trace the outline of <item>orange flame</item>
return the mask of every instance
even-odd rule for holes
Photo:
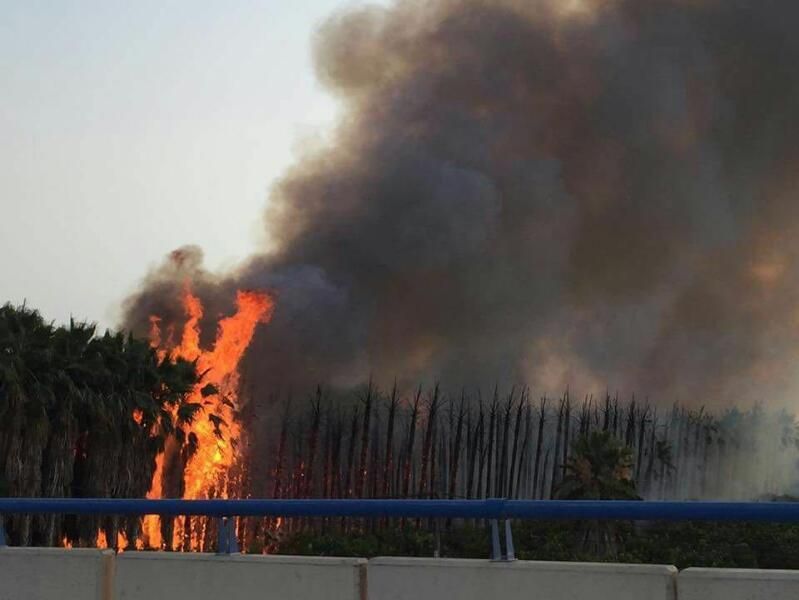
[[[257,324],[269,322],[275,305],[267,294],[239,290],[236,297],[237,313],[219,321],[215,343],[211,351],[200,348],[200,322],[204,314],[201,300],[186,286],[182,300],[186,318],[180,344],[173,348],[164,348],[159,317],[150,317],[150,342],[161,353],[196,362],[198,373],[203,374],[203,378],[191,393],[188,402],[200,404],[202,409],[185,429],[196,437],[196,450],[187,463],[184,473],[184,498],[192,499],[207,498],[213,488],[216,497],[228,498],[228,471],[236,462],[236,446],[242,430],[237,415],[238,406],[239,362],[250,343]],[[143,528],[149,547],[162,548],[159,521],[157,516],[145,517]],[[162,494],[163,455],[159,455],[148,498],[160,498]],[[177,526],[174,533],[176,544],[184,535]],[[200,535],[191,541],[193,547],[200,548]],[[209,384],[217,392],[203,396],[203,390],[211,391]]]

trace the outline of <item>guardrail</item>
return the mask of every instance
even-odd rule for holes
[[[510,524],[511,519],[566,520],[626,520],[799,522],[799,503],[785,502],[641,501],[539,500],[488,499],[480,500],[372,499],[220,500],[143,499],[22,498],[0,498],[0,514],[26,514],[203,516],[220,518],[218,551],[222,553],[237,552],[234,517],[354,517],[371,518],[394,517],[417,518],[476,518],[490,520],[492,528],[492,558],[513,560],[514,554]],[[498,523],[505,520],[505,552],[500,551]],[[0,517],[0,547],[6,543]]]

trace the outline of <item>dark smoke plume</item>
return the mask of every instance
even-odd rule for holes
[[[149,277],[127,306],[126,326],[146,331],[148,315],[178,316],[177,292],[187,276],[209,307],[209,320],[231,309],[235,288],[270,288],[278,299],[273,323],[259,330],[246,359],[249,379],[268,387],[323,383],[346,384],[369,377],[406,380],[437,377],[455,386],[524,380],[539,392],[615,390],[638,391],[661,401],[710,404],[791,401],[799,389],[799,203],[795,196],[799,175],[799,4],[793,0],[402,1],[389,8],[358,8],[334,15],[319,31],[316,46],[318,76],[346,109],[330,146],[310,150],[275,186],[264,221],[272,246],[228,274],[205,273],[199,250],[185,247]]]

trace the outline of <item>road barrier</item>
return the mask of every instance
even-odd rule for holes
[[[152,600],[158,598],[179,600],[366,600],[366,560],[353,558],[273,556],[249,555],[219,555],[195,553],[145,552],[125,552],[116,557],[115,600]]]
[[[799,571],[776,570],[689,568],[681,572],[678,579],[679,599],[685,600],[799,600]]]
[[[114,552],[110,550],[86,549],[67,550],[56,548],[0,548],[0,600],[107,600],[111,598],[114,573]]]
[[[677,570],[674,566],[524,561],[508,562],[494,562],[481,560],[455,559],[377,558],[368,562],[369,597],[374,600],[440,600],[446,598],[465,600],[499,599],[504,600],[527,600],[534,598],[541,600],[675,600]]]

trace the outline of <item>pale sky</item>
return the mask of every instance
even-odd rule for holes
[[[292,161],[298,141],[328,132],[336,114],[336,104],[315,81],[310,46],[316,27],[335,10],[348,6],[344,0],[180,0],[0,0],[0,299],[0,303],[26,301],[49,319],[64,321],[73,316],[115,326],[121,301],[167,252],[185,243],[201,244],[211,269],[234,263],[257,247],[269,185]]]

